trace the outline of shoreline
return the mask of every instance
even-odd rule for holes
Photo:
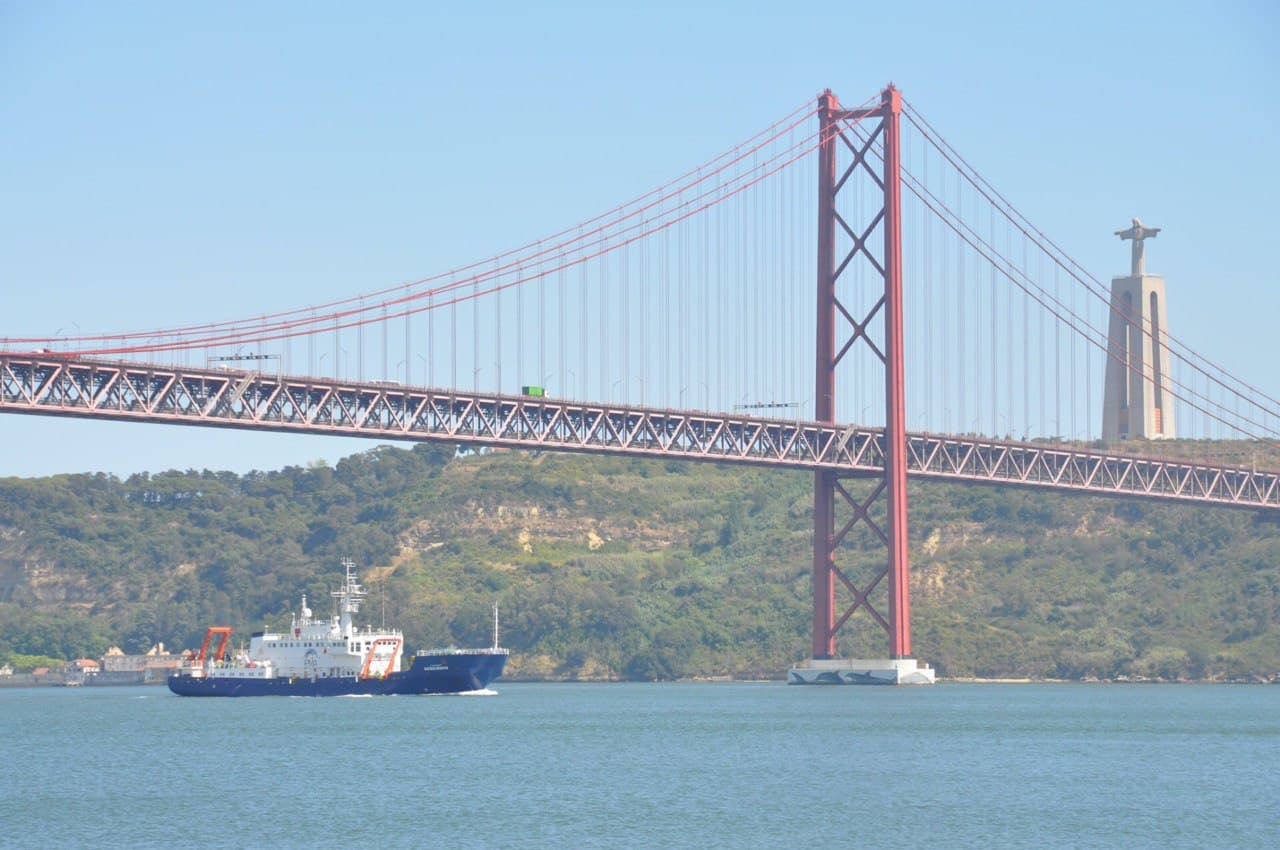
[[[938,677],[936,684],[988,684],[1011,685],[1046,684],[1081,685],[1280,685],[1280,674],[1269,678],[1255,676],[1248,679],[1192,679],[1174,680],[1157,678],[1135,677],[1064,679],[1057,678],[956,676]],[[575,678],[514,676],[502,678],[501,682],[523,684],[785,684],[785,678],[737,677],[718,675],[714,676],[698,676],[673,680],[628,680],[616,678]],[[165,687],[165,679],[130,682],[69,682],[53,677],[32,681],[27,673],[0,677],[0,689],[35,688],[86,688],[90,690],[121,687]]]

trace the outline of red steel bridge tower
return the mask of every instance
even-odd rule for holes
[[[900,147],[901,93],[891,85],[883,91],[878,106],[845,111],[829,89],[819,97],[820,141],[819,153],[815,420],[835,424],[836,370],[854,347],[865,346],[883,369],[885,389],[885,425],[881,447],[884,472],[858,475],[872,482],[869,492],[854,494],[844,484],[853,474],[827,469],[815,471],[814,518],[812,660],[790,671],[789,681],[797,684],[840,683],[932,683],[934,672],[911,659],[907,531],[907,455],[904,378]],[[837,657],[836,632],[861,608],[888,634],[888,660],[843,660]],[[859,585],[835,562],[843,540],[859,525],[886,547],[883,567]],[[848,221],[836,201],[852,178],[869,178],[882,202],[862,211],[863,221]],[[866,264],[874,293],[860,292],[864,313],[843,277],[856,260]],[[888,581],[888,610],[880,611],[871,600],[873,592]],[[837,257],[837,226],[848,238],[843,256]],[[845,147],[853,156],[838,174],[838,155]],[[849,518],[837,527],[837,507],[851,511]],[[877,236],[884,241],[879,256],[873,246]],[[855,123],[863,133],[848,132]],[[873,156],[882,162],[879,170],[872,161]],[[848,599],[838,609],[837,597]],[[873,332],[880,322],[883,334]]]

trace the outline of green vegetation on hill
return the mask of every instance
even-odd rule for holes
[[[675,462],[502,452],[456,457],[450,448],[420,444],[411,450],[383,447],[327,465],[244,475],[189,471],[116,478],[99,474],[0,480],[0,661],[18,656],[93,657],[113,643],[137,653],[156,643],[194,647],[208,624],[229,624],[242,634],[265,624],[282,627],[304,591],[319,612],[340,574],[339,558],[355,558],[371,592],[364,617],[404,628],[409,647],[488,644],[493,602],[500,604],[511,676],[656,679],[725,675],[775,677],[809,652],[812,475]],[[950,676],[1237,678],[1280,673],[1280,524],[1269,515],[1001,488],[911,483],[914,653]],[[841,652],[848,656],[883,655],[885,639],[869,618],[857,613],[842,632]],[[838,563],[861,585],[874,573],[879,553],[866,533],[853,532]]]

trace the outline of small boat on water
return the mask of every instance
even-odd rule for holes
[[[510,651],[498,646],[497,611],[495,607],[493,647],[478,649],[444,648],[416,652],[407,668],[402,669],[403,634],[398,630],[357,629],[353,619],[366,595],[358,581],[353,562],[344,559],[345,583],[331,594],[337,601],[338,612],[329,618],[314,617],[304,598],[288,632],[255,631],[247,650],[229,658],[227,648],[232,629],[225,626],[210,626],[198,653],[190,654],[168,679],[169,690],[181,696],[322,696],[459,693],[482,690],[502,673]],[[209,651],[215,637],[219,638],[214,652]]]

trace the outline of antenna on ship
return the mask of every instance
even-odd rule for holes
[[[499,648],[499,610],[498,605],[495,601],[493,608],[493,648],[495,649]]]
[[[344,558],[340,563],[344,567],[345,573],[344,583],[339,590],[330,593],[340,603],[340,614],[339,627],[343,635],[349,637],[353,626],[352,615],[360,611],[360,602],[367,594],[360,585],[355,574],[355,565],[352,560]]]

